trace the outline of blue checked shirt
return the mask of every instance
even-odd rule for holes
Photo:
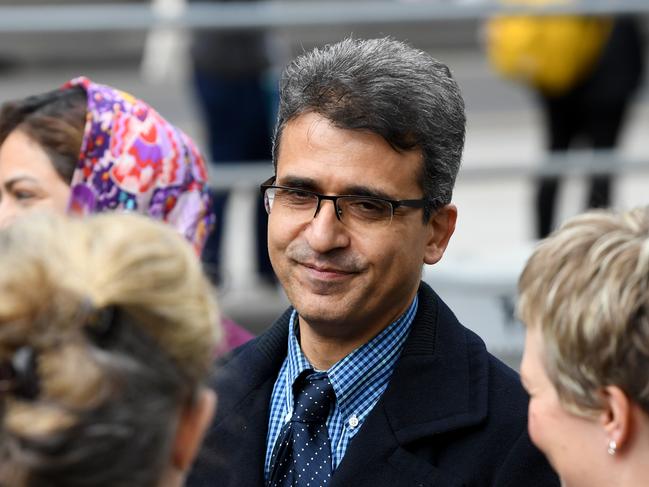
[[[375,337],[336,363],[327,371],[319,371],[318,374],[327,374],[334,390],[336,399],[327,420],[327,425],[332,451],[332,472],[339,465],[351,440],[361,428],[365,420],[386,388],[411,327],[418,305],[418,299],[417,295],[404,314]],[[297,312],[293,311],[289,324],[288,351],[275,383],[271,398],[269,424],[265,464],[265,475],[267,481],[270,471],[270,464],[273,448],[283,425],[290,420],[294,402],[292,385],[301,372],[308,369],[314,369],[302,352],[295,332]]]

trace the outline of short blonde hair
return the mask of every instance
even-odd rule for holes
[[[644,411],[649,412],[649,208],[639,208],[628,212],[592,211],[571,219],[541,243],[528,261],[519,281],[520,298],[518,305],[519,316],[528,328],[540,328],[544,339],[544,358],[546,370],[566,408],[582,416],[591,415],[601,409],[601,389],[608,385],[619,385]]]
[[[10,485],[38,485],[38,479],[48,478],[48,485],[72,485],[86,474],[98,480],[97,485],[128,486],[153,485],[167,461],[179,409],[192,399],[213,364],[213,352],[221,333],[212,289],[191,246],[174,229],[136,214],[103,214],[80,220],[51,215],[30,216],[0,234],[0,363],[11,363],[18,352],[27,349],[34,353],[37,393],[33,398],[10,393],[2,395],[2,469],[27,480]]]

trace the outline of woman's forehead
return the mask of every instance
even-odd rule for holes
[[[0,147],[0,176],[4,181],[18,179],[44,180],[46,182],[50,179],[54,181],[60,178],[44,148],[22,131],[18,129],[14,129],[9,135]]]

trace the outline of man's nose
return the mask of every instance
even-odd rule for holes
[[[320,253],[325,253],[336,248],[342,248],[349,245],[349,235],[345,226],[336,214],[336,208],[333,201],[329,200],[321,200],[320,207],[309,224],[305,231],[307,241],[313,250]]]

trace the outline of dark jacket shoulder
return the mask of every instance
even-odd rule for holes
[[[471,486],[519,487],[558,486],[559,482],[540,452],[531,444],[527,432],[527,398],[516,373],[488,352],[482,340],[474,333],[460,324],[452,312],[428,285],[422,283],[419,292],[419,306],[410,332],[387,389],[349,445],[344,457],[332,478],[331,487]],[[213,385],[219,398],[217,413],[196,466],[187,482],[188,487],[213,486],[262,486],[270,397],[277,374],[286,355],[290,309],[267,332],[236,350],[215,374]]]

